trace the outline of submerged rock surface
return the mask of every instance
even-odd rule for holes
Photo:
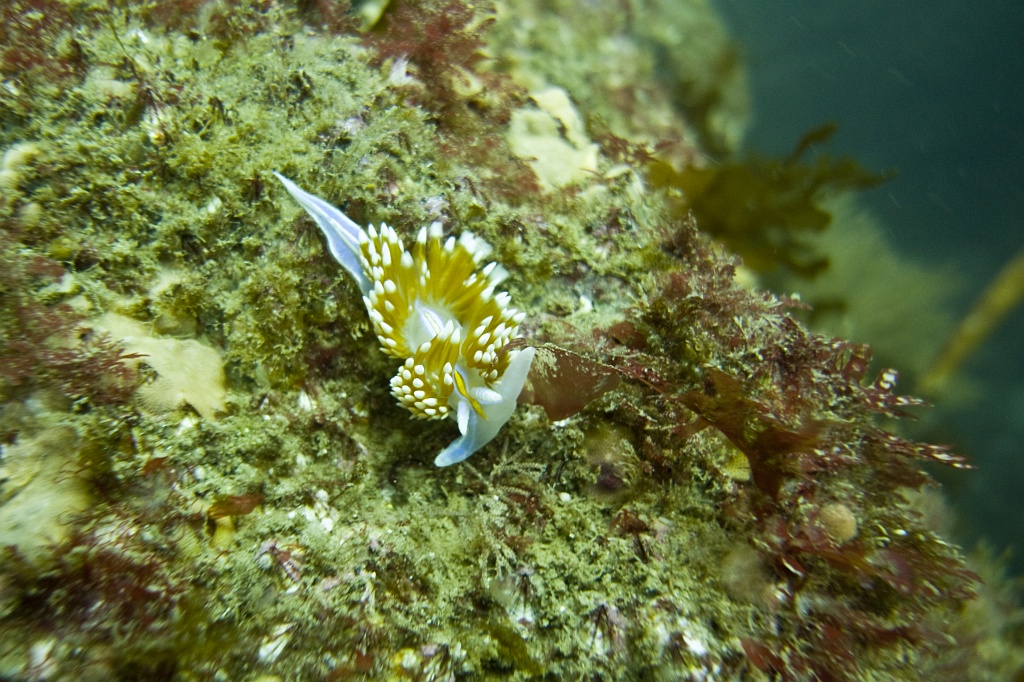
[[[44,0],[0,8],[12,50],[1,56],[0,147],[16,151],[0,182],[0,431],[6,470],[63,432],[66,442],[39,455],[77,499],[46,548],[0,537],[0,677],[46,679],[940,679],[996,670],[956,643],[976,632],[959,617],[975,586],[956,549],[927,527],[905,494],[929,482],[916,460],[963,465],[946,450],[905,440],[879,425],[915,402],[896,395],[891,372],[869,378],[867,348],[814,336],[787,315],[794,302],[739,286],[735,259],[679,213],[679,189],[651,189],[646,176],[653,155],[679,169],[709,165],[705,150],[729,151],[739,140],[746,114],[742,66],[713,14],[701,1],[620,3],[443,1],[374,3],[361,22],[345,3],[159,0],[140,5]],[[448,235],[470,230],[491,244],[517,307],[527,313],[519,332],[551,366],[496,438],[467,461],[438,471],[431,459],[455,434],[455,424],[411,419],[388,395],[394,362],[379,352],[358,289],[328,254],[319,232],[272,179],[274,169],[331,202],[361,225],[387,223],[411,240],[421,227],[440,221]],[[126,342],[101,320],[126,319],[143,344]],[[192,375],[189,353],[155,355],[176,347],[202,350],[206,371]],[[1,481],[4,510],[20,493]]]

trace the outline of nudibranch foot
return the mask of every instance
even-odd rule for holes
[[[513,352],[514,356],[509,363],[502,378],[493,386],[494,397],[488,403],[478,400],[483,406],[483,415],[479,414],[468,405],[468,401],[459,402],[457,418],[462,435],[438,454],[434,461],[436,466],[443,467],[463,461],[493,439],[515,410],[516,401],[525,381],[536,350],[530,346]]]

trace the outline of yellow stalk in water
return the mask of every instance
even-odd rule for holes
[[[951,336],[944,349],[923,377],[919,387],[922,393],[933,394],[941,392],[965,361],[988,337],[998,325],[1024,298],[1024,249],[1001,270]]]

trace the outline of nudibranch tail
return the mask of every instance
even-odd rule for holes
[[[334,257],[350,274],[364,292],[370,287],[370,282],[364,274],[359,255],[359,239],[363,232],[362,228],[343,213],[322,199],[304,191],[286,177],[274,172],[275,176],[280,180],[290,194],[313,218],[327,238],[330,251]]]
[[[439,222],[420,229],[410,252],[394,229],[382,223],[378,231],[371,225],[365,230],[327,202],[308,193],[280,174],[275,173],[295,200],[312,216],[327,238],[332,255],[356,279],[383,353],[405,361],[391,381],[391,393],[418,418],[441,419],[455,413],[461,436],[438,455],[434,464],[444,466],[460,462],[491,440],[512,415],[534,356],[533,347],[505,352],[504,347],[514,337],[524,314],[511,307],[508,293],[494,291],[508,273],[494,262],[481,265],[490,253],[490,245],[468,232],[445,239]]]

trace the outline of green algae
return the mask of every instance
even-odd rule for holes
[[[762,640],[803,662],[800,612],[781,596],[797,582],[780,563],[755,510],[762,501],[722,430],[689,427],[694,415],[665,397],[672,388],[640,370],[636,349],[610,341],[606,329],[630,316],[656,372],[692,390],[706,365],[744,372],[800,335],[777,307],[733,285],[729,260],[701,242],[663,195],[648,189],[642,167],[624,167],[603,155],[586,181],[544,193],[536,183],[507,184],[528,175],[505,136],[506,111],[529,105],[520,88],[555,83],[580,112],[641,147],[687,125],[640,46],[660,39],[682,83],[701,82],[675,37],[634,36],[616,12],[589,7],[597,22],[561,42],[552,28],[527,44],[509,17],[532,16],[549,28],[563,20],[528,3],[503,4],[493,33],[491,73],[518,72],[499,105],[438,100],[356,33],[323,31],[287,4],[205,3],[195,19],[161,23],[164,2],[138,9],[71,3],[78,25],[64,28],[81,49],[64,97],[19,96],[0,102],[0,147],[32,140],[39,149],[5,188],[1,215],[24,251],[62,261],[75,287],[60,295],[88,321],[113,311],[151,326],[155,336],[194,339],[222,353],[229,393],[217,418],[202,418],[185,404],[169,414],[151,414],[134,397],[111,404],[39,404],[47,385],[5,391],[4,432],[20,442],[52,422],[76,425],[86,445],[77,472],[95,501],[47,558],[10,562],[0,592],[3,675],[18,676],[31,668],[33,651],[45,650],[53,678],[278,679],[689,679],[712,671],[726,679],[768,679],[773,673],[746,650]],[[463,465],[439,471],[429,463],[454,432],[454,424],[415,421],[394,405],[386,384],[394,364],[378,352],[355,287],[326,253],[318,232],[270,180],[275,169],[335,203],[361,224],[386,222],[407,235],[437,219],[456,231],[471,229],[493,245],[516,306],[529,313],[526,333],[614,363],[632,379],[579,414],[552,425],[538,406],[521,407],[496,441]],[[861,464],[847,476],[822,474],[825,498],[855,499],[863,536],[881,546],[889,529],[912,528],[922,554],[956,566],[955,551],[916,525],[910,507],[879,498],[870,466]],[[961,603],[958,596],[907,597],[884,585],[876,604],[847,569],[819,557],[801,557],[810,569],[806,603],[863,599],[902,627],[916,608],[938,622]],[[865,675],[914,679],[905,656],[924,666],[925,652],[906,642],[903,649],[864,645],[856,651]],[[601,82],[605,55],[587,51],[597,25],[634,50]],[[44,63],[22,75],[21,93],[38,93],[52,81]],[[842,410],[843,398],[813,408],[870,430],[864,413]],[[670,13],[693,15],[695,27],[715,22],[702,3],[684,3]],[[643,86],[626,109],[609,92],[629,93],[624,73]],[[729,107],[701,113],[702,122],[742,118]],[[735,576],[764,575],[762,590],[738,589]],[[260,500],[222,515],[226,498]],[[770,379],[761,378],[748,405],[770,393]],[[672,158],[697,157],[694,145],[679,143]],[[751,337],[747,346],[728,336],[732,324]],[[419,11],[409,3],[393,2],[386,13]],[[33,226],[23,220],[28,205],[42,207]],[[724,41],[697,53],[730,54]],[[456,127],[437,119],[443,112],[459,116]]]

